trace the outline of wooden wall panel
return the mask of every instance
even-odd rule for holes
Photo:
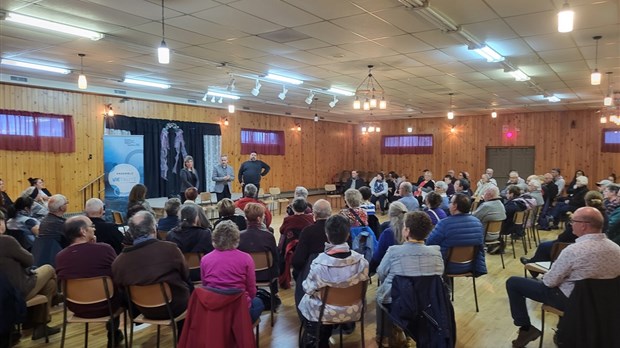
[[[601,131],[603,127],[599,122],[599,115],[592,111],[577,111],[504,114],[493,120],[489,115],[456,117],[453,124],[442,118],[434,118],[388,121],[381,122],[381,133],[362,135],[358,126],[354,130],[356,142],[354,146],[355,166],[361,170],[373,170],[394,171],[417,177],[423,169],[431,169],[435,174],[435,178],[443,176],[447,170],[467,171],[477,180],[486,166],[486,147],[511,147],[534,146],[536,155],[535,162],[535,172],[543,174],[553,167],[560,167],[565,178],[570,180],[577,169],[583,169],[594,187],[595,182],[607,177],[612,172],[620,172],[620,154],[600,153]],[[434,155],[380,155],[380,141],[381,135],[407,134],[406,127],[414,127],[414,134],[434,134]],[[517,134],[511,139],[505,138],[502,131],[505,126]],[[451,133],[452,124],[456,127],[456,133]],[[614,128],[607,123],[606,128]]]
[[[352,144],[353,125],[298,119],[240,111],[230,114],[225,110],[186,105],[180,105],[132,99],[121,104],[120,98],[83,93],[33,88],[0,83],[0,108],[73,115],[76,133],[76,152],[71,154],[59,154],[31,152],[0,151],[0,178],[5,180],[8,193],[14,198],[28,186],[27,177],[42,177],[52,193],[63,193],[69,198],[71,211],[82,210],[78,189],[103,173],[103,113],[105,104],[112,103],[115,113],[129,116],[198,122],[220,123],[223,117],[228,117],[229,126],[222,125],[222,149],[236,170],[249,156],[240,154],[240,128],[253,128],[284,131],[286,139],[286,156],[258,156],[273,168],[262,182],[262,187],[278,186],[284,191],[290,191],[300,184],[309,188],[323,187],[337,171],[353,167]],[[295,123],[301,123],[302,131],[294,130]],[[235,183],[233,191],[239,192],[241,186]]]

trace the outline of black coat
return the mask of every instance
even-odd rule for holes
[[[356,180],[355,185],[355,189],[358,189],[366,185],[365,181],[361,178],[359,176]],[[343,192],[350,188],[351,188],[352,183],[353,179],[351,178],[349,178],[343,187]]]
[[[392,287],[392,302],[389,315],[395,325],[403,329],[407,336],[412,337],[416,342],[416,346],[421,348],[426,347],[440,348],[445,347],[454,347],[456,342],[456,327],[453,307],[449,297],[447,288],[440,275],[428,276],[406,277],[396,275],[393,280]]]

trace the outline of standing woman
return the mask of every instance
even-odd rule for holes
[[[193,157],[188,155],[184,159],[184,167],[185,168],[181,169],[180,176],[181,180],[180,195],[183,203],[186,199],[185,194],[185,190],[191,187],[195,187],[199,191],[199,179],[198,174],[194,166]]]

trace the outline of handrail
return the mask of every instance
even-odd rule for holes
[[[102,174],[88,183],[77,191],[81,192],[86,188],[90,186],[94,183],[99,180],[105,176],[105,173]]]

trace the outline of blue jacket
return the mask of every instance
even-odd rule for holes
[[[474,270],[475,275],[479,276],[487,273],[484,250],[484,228],[481,222],[475,217],[469,213],[464,214],[458,214],[449,216],[444,219],[440,220],[428,237],[426,243],[428,245],[439,245],[445,261],[447,259],[448,249],[455,246],[464,246],[475,245],[479,246],[478,254],[475,261]],[[461,270],[461,268],[446,264],[446,273],[461,273],[461,271],[470,271],[468,270]]]

